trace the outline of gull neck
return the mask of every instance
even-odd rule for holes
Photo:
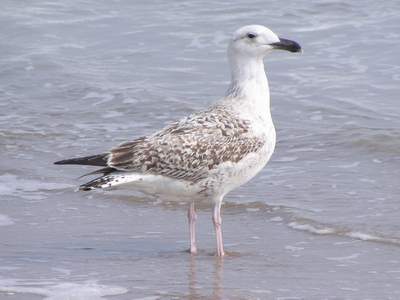
[[[232,76],[231,83],[226,95],[226,99],[235,99],[241,102],[245,102],[261,112],[270,114],[270,102],[268,82],[264,68],[263,57],[252,57],[240,55],[231,55],[230,52],[229,58]]]

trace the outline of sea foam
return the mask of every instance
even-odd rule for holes
[[[22,293],[35,294],[43,296],[45,300],[68,300],[72,299],[77,300],[102,300],[104,296],[112,296],[124,294],[128,292],[126,288],[114,286],[101,285],[94,281],[89,281],[81,283],[63,282],[25,282],[21,280],[9,279],[0,279],[0,292],[13,293]]]

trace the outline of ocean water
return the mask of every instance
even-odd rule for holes
[[[396,1],[204,1],[96,1],[92,0],[50,1],[19,1],[3,0],[0,12],[0,272],[0,299],[147,299],[400,299],[400,59],[400,3]],[[121,142],[144,135],[194,111],[205,108],[223,95],[229,83],[229,72],[225,54],[228,36],[236,29],[245,24],[264,24],[282,36],[298,41],[304,49],[304,54],[274,53],[266,58],[266,68],[270,83],[273,113],[278,142],[275,153],[267,167],[249,183],[229,195],[223,207],[223,230],[228,256],[222,260],[216,258],[210,206],[200,206],[198,224],[199,255],[193,257],[186,253],[188,238],[185,205],[128,193],[110,192],[81,193],[74,190],[81,181],[78,177],[91,169],[87,167],[55,166],[51,162],[74,156],[100,153]]]

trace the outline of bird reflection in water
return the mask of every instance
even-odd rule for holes
[[[214,260],[212,267],[213,268],[210,272],[212,275],[212,293],[207,295],[201,294],[201,291],[208,290],[208,289],[200,286],[197,277],[197,267],[196,256],[190,256],[189,266],[188,273],[188,288],[189,292],[188,299],[191,300],[209,299],[216,300],[222,300],[222,292],[223,270],[223,266],[224,260],[217,257]]]

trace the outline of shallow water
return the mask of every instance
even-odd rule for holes
[[[398,1],[296,1],[290,5],[277,1],[238,1],[234,2],[186,1],[171,3],[156,1],[39,1],[4,1],[0,13],[0,146],[2,157],[0,166],[0,299],[265,299],[400,299],[400,184],[400,137],[399,70],[400,5]],[[120,142],[150,133],[168,122],[209,105],[224,93],[229,81],[225,52],[227,37],[239,26],[252,23],[266,24],[279,34],[297,41],[303,46],[304,54],[276,53],[265,59],[272,96],[273,115],[278,135],[278,145],[269,165],[250,183],[229,195],[223,208],[224,236],[229,255],[222,261],[213,256],[215,243],[208,206],[201,207],[198,222],[199,255],[192,257],[184,251],[188,245],[184,205],[167,203],[141,196],[117,193],[77,193],[78,177],[91,168],[53,166],[51,162],[64,158],[101,152]]]

